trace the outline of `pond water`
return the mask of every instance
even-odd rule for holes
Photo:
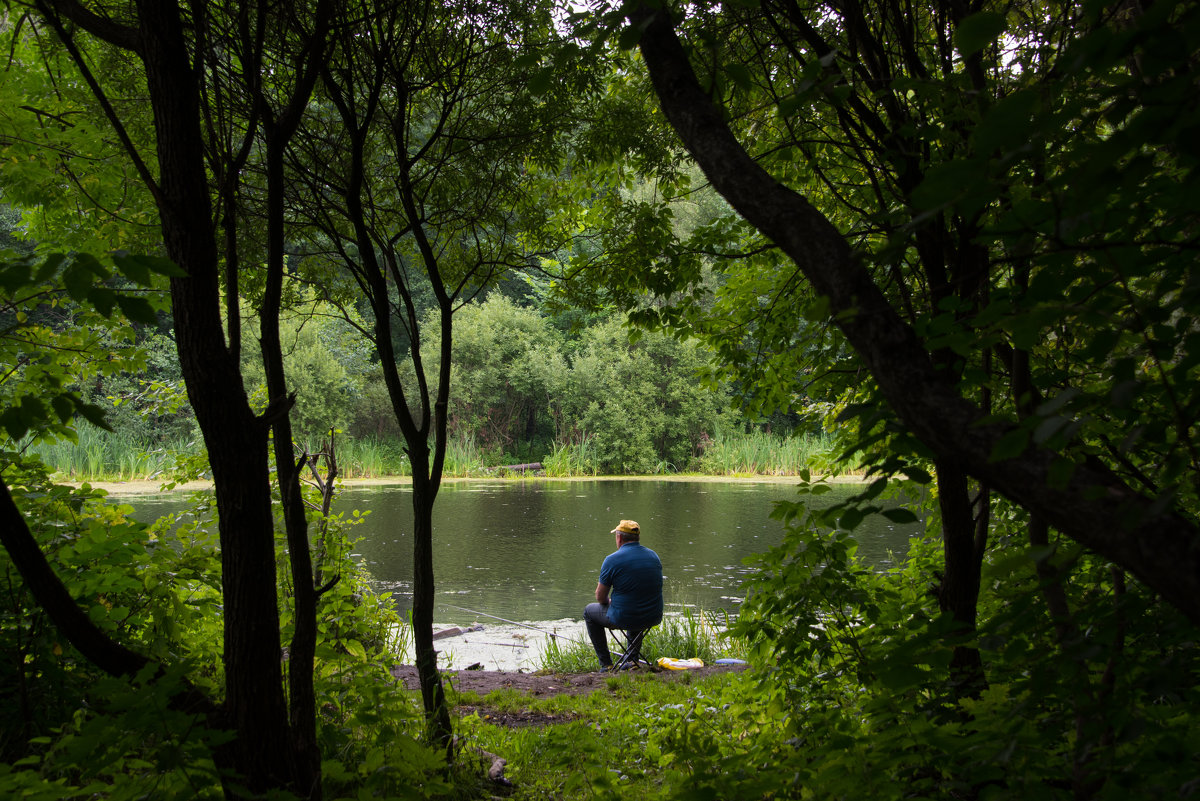
[[[742,559],[780,543],[783,525],[769,516],[776,501],[795,499],[794,484],[778,482],[729,482],[661,480],[541,480],[533,481],[453,481],[442,486],[434,511],[435,569],[438,603],[434,618],[441,624],[470,623],[483,614],[516,621],[544,621],[580,617],[584,605],[592,599],[601,560],[615,548],[610,530],[624,517],[640,522],[643,544],[657,551],[664,565],[667,610],[685,605],[735,612],[743,596],[742,582],[749,570]],[[352,531],[360,539],[354,547],[379,590],[391,592],[399,610],[409,609],[412,576],[411,489],[407,484],[347,488],[339,497],[334,511],[370,510],[364,522]],[[856,532],[861,557],[882,567],[903,556],[921,524],[898,525],[873,515]],[[148,496],[127,499],[142,520],[182,508],[179,497]],[[833,491],[813,499],[826,506],[855,492],[856,485],[833,485]]]

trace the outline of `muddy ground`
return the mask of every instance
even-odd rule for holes
[[[580,695],[608,688],[608,679],[615,677],[611,674],[597,673],[559,674],[485,670],[453,670],[442,672],[445,682],[459,692],[475,694],[481,699],[495,690],[511,689],[527,694],[531,700],[559,695]],[[570,719],[566,715],[525,712],[501,712],[490,709],[484,704],[465,704],[458,707],[460,713],[469,715],[474,712],[494,723],[508,726],[543,725]],[[649,672],[654,681],[689,681],[720,672],[742,670],[745,666],[714,665],[692,670],[630,670],[615,678],[642,676]],[[419,690],[416,666],[404,665],[395,669],[392,673],[403,681],[407,689]]]

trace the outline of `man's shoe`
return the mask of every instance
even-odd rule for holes
[[[611,672],[615,669],[612,664],[605,665],[603,663],[595,673],[606,673]]]

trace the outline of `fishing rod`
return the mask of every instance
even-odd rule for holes
[[[524,623],[510,620],[501,617],[478,611],[454,605],[446,604],[442,604],[446,607],[498,620],[509,624],[531,629],[546,634],[555,639],[563,639],[580,644],[586,644],[579,640]]]

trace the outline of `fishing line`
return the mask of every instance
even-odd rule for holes
[[[441,604],[446,607],[498,620],[509,624],[531,629],[546,634],[555,639],[562,639],[582,645],[588,645],[583,641],[564,635],[553,632],[534,626],[528,624],[510,620],[483,612],[449,604]]]

